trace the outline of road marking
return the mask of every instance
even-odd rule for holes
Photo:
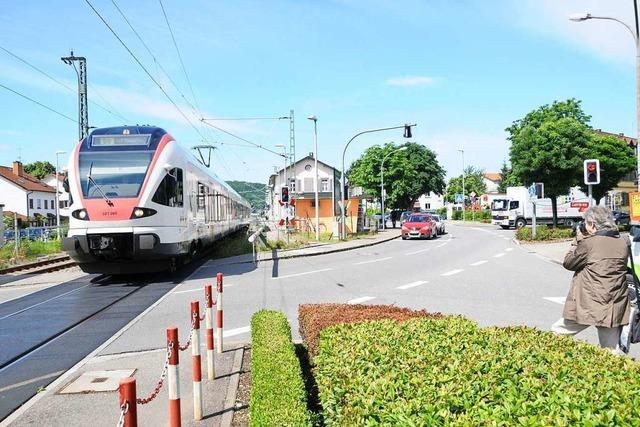
[[[422,285],[428,283],[428,281],[417,281],[405,285],[399,286],[396,289],[404,290]]]
[[[362,297],[353,299],[347,301],[347,304],[359,304],[370,300],[375,299],[375,297],[365,296],[366,297]]]
[[[566,300],[566,297],[544,297],[543,299],[559,304],[564,305]]]
[[[506,248],[505,251],[508,252],[512,251],[514,249],[512,248]]]
[[[250,326],[246,326],[244,327],[237,328],[235,329],[231,329],[223,331],[223,337],[230,337],[250,332]]]
[[[1,388],[0,389],[0,393],[3,392],[36,382],[50,378],[59,376],[65,372],[64,369],[63,371],[59,371],[48,374],[27,380],[20,382]]]
[[[67,295],[87,287],[91,285],[91,283],[82,286],[74,289],[70,291],[57,295],[46,300],[22,309],[17,311],[13,313],[8,314],[0,318],[1,321],[7,318],[23,312],[51,301]]]
[[[204,292],[204,289],[202,289],[198,288],[200,289],[195,289],[179,291],[172,292],[172,294],[178,294],[194,292],[198,291],[203,292]],[[224,284],[224,289],[235,286],[232,284]]]
[[[374,259],[372,260],[355,263],[352,265],[360,265],[372,263],[388,260],[393,258],[391,257],[386,257],[384,258]]]
[[[448,272],[441,274],[441,276],[450,276],[461,272],[465,270],[461,269],[455,269]]]
[[[506,255],[505,253],[499,253],[493,256],[496,258],[499,258]]]
[[[280,279],[294,277],[311,274],[328,271],[333,270],[333,268],[325,268],[327,269],[323,269],[305,272],[301,273],[297,273],[283,276],[273,277],[270,279]]]
[[[484,264],[488,262],[487,260],[481,260],[470,264],[470,266],[478,266]]]
[[[511,240],[511,238],[509,237],[503,237],[504,240]]]
[[[429,248],[419,250],[407,253],[404,255],[412,255],[420,253],[426,252],[432,249],[432,248],[429,247]]]
[[[440,244],[437,246],[435,247],[439,248],[444,246],[444,244],[445,246],[447,242],[443,242],[445,243]]]

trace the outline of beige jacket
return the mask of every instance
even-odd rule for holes
[[[628,252],[628,239],[620,237],[617,231],[597,233],[577,240],[565,256],[563,265],[567,270],[575,271],[564,307],[563,317],[584,325],[591,325],[610,328],[628,324],[629,312],[630,311],[626,279]]]

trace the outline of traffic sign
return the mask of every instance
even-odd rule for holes
[[[455,203],[462,203],[464,201],[464,197],[463,194],[459,193],[457,193],[454,195],[454,199]]]

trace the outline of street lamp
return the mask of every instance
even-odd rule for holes
[[[360,132],[355,135],[348,141],[343,150],[342,159],[342,169],[340,193],[341,195],[341,236],[346,239],[346,228],[345,205],[345,195],[344,193],[346,181],[345,166],[345,156],[347,148],[353,140],[359,136],[364,134],[396,129],[404,129],[404,138],[412,138],[411,128],[417,124],[404,124],[406,125],[383,128],[373,129]]]
[[[464,149],[458,149],[459,152],[461,152],[462,158],[462,197],[462,220],[464,224],[465,218],[465,172],[464,153]]]
[[[637,160],[636,173],[636,178],[638,182],[638,191],[640,191],[640,148],[638,145],[640,142],[640,37],[628,24],[616,18],[604,16],[595,16],[589,13],[576,13],[569,16],[570,21],[581,22],[592,19],[615,21],[616,22],[623,25],[629,32],[634,39],[636,50],[636,128],[636,156]]]
[[[314,122],[314,157],[315,177],[314,175],[315,183],[315,227],[316,241],[320,242],[319,221],[319,209],[318,180],[318,157],[317,134],[317,117],[314,114],[306,118]]]
[[[384,163],[387,157],[398,152],[407,150],[408,146],[404,146],[392,151],[383,157],[381,164],[381,205],[382,225],[382,229],[385,230],[385,220],[384,216],[385,212],[384,203],[385,198],[384,189]]]
[[[59,178],[59,155],[66,154],[66,151],[55,151],[56,159],[56,190],[55,194],[56,212],[56,217],[57,237],[60,241],[60,232],[61,234],[60,225],[59,199],[59,191],[60,187]]]

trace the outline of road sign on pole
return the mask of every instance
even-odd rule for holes
[[[456,203],[463,203],[464,199],[464,198],[463,194],[460,193],[456,193],[454,197],[455,204]]]

